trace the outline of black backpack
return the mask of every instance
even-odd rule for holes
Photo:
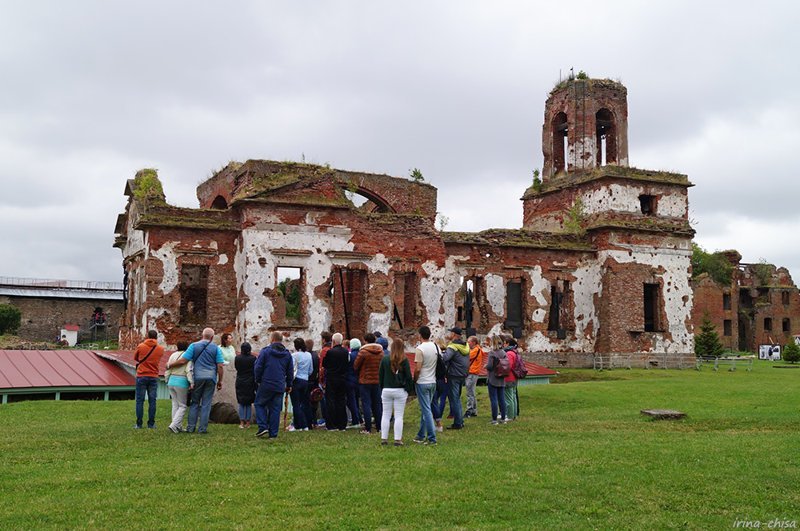
[[[439,347],[435,344],[437,352],[437,357],[435,375],[437,380],[442,380],[446,378],[447,369],[442,357]]]

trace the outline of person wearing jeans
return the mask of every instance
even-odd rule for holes
[[[278,437],[282,399],[285,392],[291,394],[294,375],[294,366],[292,356],[283,344],[283,334],[279,331],[273,331],[270,337],[271,343],[261,350],[255,364],[254,370],[257,387],[255,402],[256,418],[259,427],[256,437],[263,437],[268,435],[270,439]]]
[[[186,431],[189,433],[194,433],[196,428],[198,433],[207,433],[212,401],[217,383],[214,379],[196,379],[192,393],[191,405],[189,411]]]
[[[215,390],[221,390],[224,372],[223,366],[224,360],[222,353],[212,341],[214,336],[214,330],[210,328],[205,328],[202,333],[202,339],[190,345],[178,360],[168,363],[166,368],[170,369],[193,362],[194,385],[187,424],[187,432],[193,433],[197,427],[197,433],[206,433],[211,409],[211,404]]]
[[[469,357],[469,365],[468,374],[466,378],[467,400],[467,406],[465,414],[467,418],[477,416],[477,407],[476,388],[480,371],[483,366],[483,351],[476,336],[470,336],[467,341],[470,350]]]
[[[491,405],[492,419],[492,424],[498,424],[506,421],[507,416],[505,396],[505,377],[496,375],[495,370],[500,360],[507,358],[506,352],[502,349],[502,343],[496,336],[493,340],[493,350],[490,351],[485,367],[487,371],[487,387]]]
[[[462,429],[464,425],[464,420],[462,412],[461,397],[461,393],[469,368],[469,356],[470,350],[463,339],[461,339],[463,333],[461,327],[455,327],[450,329],[449,343],[442,357],[447,369],[448,395],[450,406],[453,412],[453,424],[447,429]]]
[[[391,343],[390,356],[384,356],[380,364],[379,377],[379,384],[383,390],[381,395],[383,407],[381,425],[381,445],[388,445],[388,435],[392,416],[394,417],[394,446],[403,446],[402,438],[403,430],[403,417],[408,394],[407,388],[413,383],[409,362],[405,354],[405,346],[403,340],[397,338]]]
[[[419,334],[422,341],[415,351],[415,372],[416,390],[421,414],[419,431],[414,439],[416,443],[437,444],[436,429],[432,407],[433,399],[437,388],[436,379],[436,367],[438,352],[436,345],[430,341],[431,332],[428,326],[422,326],[419,330]]]
[[[145,394],[147,394],[149,404],[148,411],[148,417],[147,428],[155,428],[156,402],[158,383],[158,378],[150,377],[137,377],[135,386],[136,402],[135,408],[136,410],[136,427],[141,429],[143,421],[143,414]]]
[[[159,370],[159,362],[164,353],[164,348],[157,343],[157,330],[149,330],[147,339],[137,346],[134,356],[136,363],[135,399],[136,429],[141,429],[143,422],[145,392],[149,402],[147,428],[155,429],[156,404]]]

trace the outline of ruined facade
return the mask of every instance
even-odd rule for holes
[[[749,264],[741,263],[741,255],[735,251],[724,251],[720,253],[727,259],[733,267],[729,283],[716,281],[706,272],[691,281],[695,296],[694,327],[698,329],[706,317],[713,323],[724,347],[731,350],[757,353],[759,345],[784,345],[792,341],[794,336],[800,334],[800,294],[787,269],[765,263]]]
[[[543,133],[544,177],[523,193],[524,221],[518,230],[490,229],[478,233],[440,232],[435,227],[437,189],[424,182],[304,164],[255,160],[229,164],[198,187],[199,210],[168,205],[154,171],[143,171],[127,184],[128,206],[117,222],[115,245],[122,250],[129,295],[119,334],[122,347],[133,347],[151,325],[156,327],[167,344],[196,339],[202,326],[233,332],[237,343],[246,339],[260,348],[273,328],[316,339],[323,330],[335,330],[355,338],[375,329],[412,340],[419,325],[429,324],[437,337],[456,324],[484,335],[506,330],[518,337],[530,360],[549,365],[590,366],[595,355],[630,358],[641,366],[653,354],[669,364],[693,358],[692,293],[689,283],[692,229],[688,222],[688,180],[685,175],[628,168],[626,87],[610,80],[570,80],[554,88],[546,103]]]

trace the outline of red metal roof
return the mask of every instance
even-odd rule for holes
[[[80,326],[78,325],[69,324],[65,324],[63,328],[66,330],[71,331],[80,331]]]
[[[102,387],[135,386],[135,377],[113,362],[99,357],[93,351],[79,350],[56,350],[50,351],[28,350],[0,350],[0,389],[12,389],[62,387]]]
[[[525,377],[546,376],[556,376],[558,372],[531,362],[525,361],[525,365],[528,371],[528,375]],[[407,353],[407,357],[412,365],[412,372],[413,370],[414,359],[415,353]],[[486,369],[482,367],[479,376],[482,377],[486,377],[487,373]],[[486,359],[485,354],[484,359]]]
[[[95,354],[103,358],[118,362],[133,368],[137,367],[134,358],[135,351],[116,351],[104,350],[102,351],[95,351]],[[176,351],[172,351],[165,351],[159,362],[159,376],[163,376],[167,365],[170,355]]]

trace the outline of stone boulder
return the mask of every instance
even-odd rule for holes
[[[239,424],[239,418],[237,408],[232,404],[225,402],[217,402],[212,404],[210,415],[210,421],[219,424]]]

